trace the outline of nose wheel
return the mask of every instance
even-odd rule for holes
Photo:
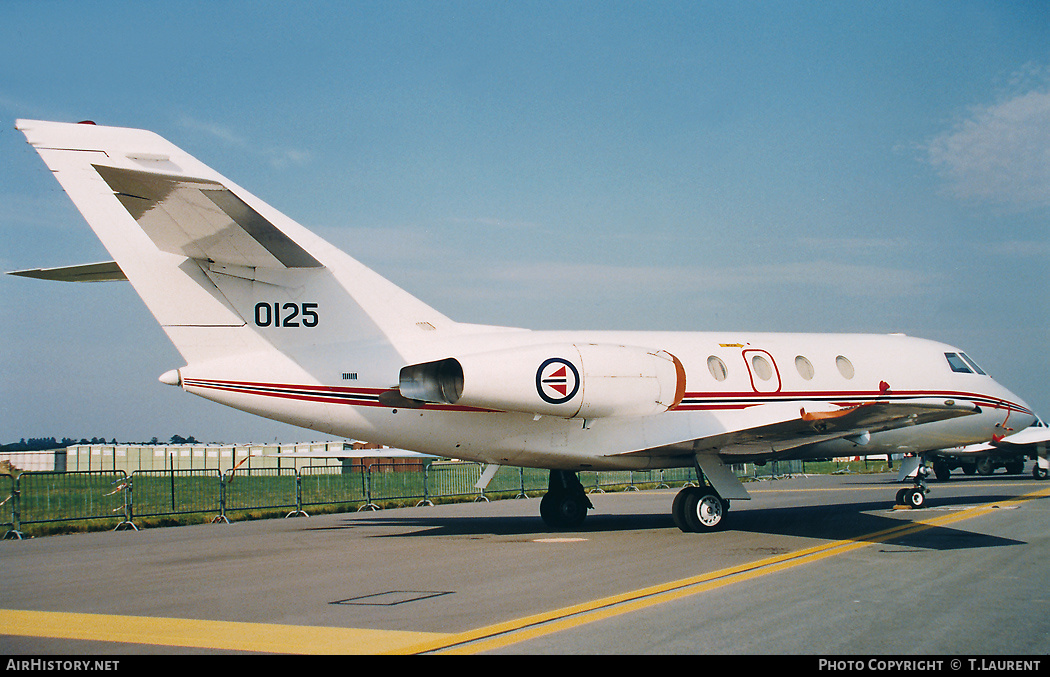
[[[913,508],[919,508],[924,506],[926,502],[926,495],[927,489],[923,486],[916,486],[914,487],[902,489],[897,492],[896,501],[896,505],[907,506]]]
[[[919,466],[916,473],[913,486],[908,488],[900,489],[896,495],[896,505],[917,508],[923,507],[926,503],[926,495],[929,491],[926,482],[926,478],[929,472],[924,461]]]

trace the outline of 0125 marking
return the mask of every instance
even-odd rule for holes
[[[300,304],[290,302],[282,304],[278,302],[261,302],[256,304],[254,317],[255,325],[259,327],[317,327],[319,320],[317,311],[318,303],[304,303]]]

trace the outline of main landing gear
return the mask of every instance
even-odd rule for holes
[[[689,533],[703,533],[717,531],[724,527],[731,499],[748,500],[750,497],[730,467],[726,465],[714,451],[696,454],[694,460],[699,486],[687,486],[678,493],[672,502],[672,517],[675,524],[681,531]]]
[[[549,487],[540,504],[540,514],[545,524],[552,529],[573,529],[582,525],[589,509],[593,508],[575,472],[563,470],[550,470]]]
[[[672,504],[672,514],[675,525],[684,532],[711,532],[722,528],[730,506],[730,499],[746,500],[750,497],[729,466],[725,465],[715,452],[697,453],[695,459],[697,477],[701,479],[701,486],[688,486],[677,494]],[[588,509],[593,508],[575,471],[551,470],[548,491],[541,501],[540,514],[546,525],[553,529],[571,529],[579,527],[583,523]]]
[[[723,499],[711,486],[688,486],[680,491],[674,498],[672,506],[672,515],[675,525],[683,532],[701,533],[715,531],[721,528],[729,508],[729,499]]]

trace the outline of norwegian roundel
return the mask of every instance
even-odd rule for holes
[[[549,358],[542,363],[537,371],[536,378],[536,386],[539,396],[547,403],[556,405],[563,404],[571,400],[578,392],[580,385],[580,379],[578,371],[572,363],[563,358]]]

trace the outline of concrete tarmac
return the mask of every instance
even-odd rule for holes
[[[783,655],[1043,655],[1050,644],[1050,484],[1025,476],[954,477],[948,482],[933,482],[925,509],[894,509],[895,475],[804,476],[746,485],[753,499],[733,502],[726,530],[710,534],[682,534],[668,514],[676,489],[591,495],[595,508],[579,531],[551,533],[540,520],[538,498],[260,521],[58,536],[0,543],[5,581],[0,596],[0,649],[6,655],[98,655],[236,653],[778,654]]]

